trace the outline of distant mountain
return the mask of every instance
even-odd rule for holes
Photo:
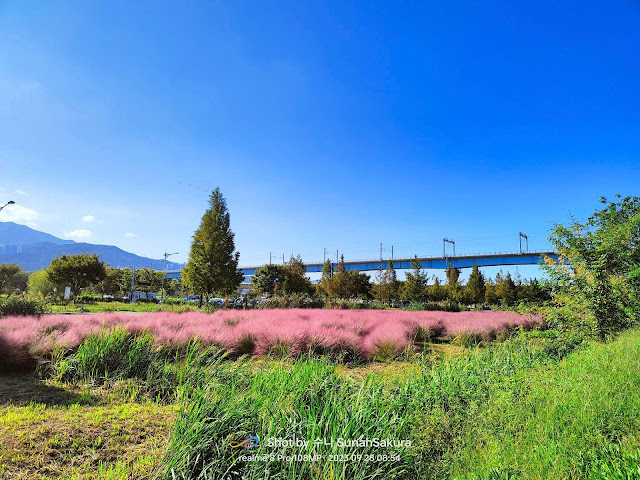
[[[72,240],[64,240],[49,234],[35,230],[26,226],[17,224],[12,222],[0,222],[0,244],[15,244],[26,245],[44,242],[48,242],[59,245],[76,243]]]
[[[8,222],[0,223],[0,244],[22,244],[22,253],[7,253],[0,255],[0,264],[9,263],[17,263],[26,271],[33,271],[48,267],[53,259],[63,254],[71,255],[76,254],[97,254],[101,260],[113,267],[123,267],[130,266],[138,268],[151,268],[159,270],[163,269],[163,260],[144,257],[127,252],[115,246],[80,243],[59,239],[48,234]],[[174,269],[179,268],[179,264],[172,262],[167,262],[167,269]],[[31,239],[48,238],[49,240],[26,243]],[[4,231],[4,225],[11,225],[6,229],[9,233],[5,238]],[[20,228],[15,230],[14,226]]]

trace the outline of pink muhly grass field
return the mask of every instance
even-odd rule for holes
[[[74,350],[90,333],[121,326],[132,333],[149,331],[158,345],[184,345],[195,338],[208,345],[216,345],[240,354],[264,355],[274,347],[283,346],[289,354],[303,353],[311,349],[318,352],[335,352],[346,351],[369,358],[374,357],[380,344],[400,350],[421,336],[452,338],[460,334],[477,334],[489,339],[511,326],[531,327],[541,322],[539,317],[503,311],[444,312],[438,311],[344,310],[315,309],[272,309],[274,310],[220,311],[210,314],[195,312],[180,313],[162,312],[139,314],[110,313],[86,315],[47,315],[39,317],[9,317],[0,319],[0,361],[24,363],[26,359],[42,358],[51,352],[53,342]]]

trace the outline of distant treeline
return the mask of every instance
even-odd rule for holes
[[[412,270],[408,272],[404,281],[398,280],[392,263],[377,272],[373,281],[369,275],[359,272],[346,270],[343,257],[333,270],[330,261],[324,263],[321,281],[314,286],[306,276],[303,260],[298,256],[284,265],[269,264],[257,269],[253,278],[251,294],[255,296],[283,296],[295,294],[316,295],[344,299],[350,298],[373,299],[383,302],[408,301],[417,303],[450,301],[469,305],[473,304],[514,305],[519,302],[542,303],[551,299],[551,285],[547,282],[531,279],[522,280],[517,274],[514,279],[510,274],[498,273],[494,279],[485,277],[475,264],[467,282],[460,281],[460,270],[450,267],[446,271],[447,283],[441,284],[438,278],[434,278],[433,283],[429,283],[429,279],[416,256],[412,263]]]

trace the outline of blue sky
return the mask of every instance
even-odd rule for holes
[[[570,212],[581,218],[597,208],[599,195],[638,194],[640,183],[640,5],[631,1],[591,2],[355,2],[193,2],[3,1],[0,10],[0,200],[14,199],[17,205],[0,213],[0,219],[17,221],[58,236],[94,243],[114,244],[134,253],[159,258],[166,248],[184,261],[210,192],[218,185],[227,199],[243,266],[294,253],[308,260],[322,259],[323,248],[342,251],[347,258],[376,258],[382,241],[387,256],[393,244],[395,256],[441,254],[443,236],[455,239],[458,252],[517,250],[519,230],[530,234],[530,248],[544,248],[550,223],[565,221]]]

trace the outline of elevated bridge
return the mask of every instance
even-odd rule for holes
[[[501,266],[536,265],[542,263],[546,255],[557,260],[559,255],[552,251],[531,251],[519,252],[495,252],[475,254],[448,255],[418,258],[423,269],[445,269],[450,265],[454,268],[469,268],[476,264],[480,267]],[[345,260],[344,264],[347,271],[373,271],[387,268],[390,259],[369,259],[367,260]],[[392,259],[394,269],[411,269],[413,258]],[[245,277],[249,277],[255,275],[256,270],[264,265],[239,267],[238,271],[242,272]],[[322,272],[323,262],[313,263],[305,263],[306,273]],[[167,278],[180,277],[183,270],[167,270]],[[332,269],[336,268],[336,263],[332,263]]]

